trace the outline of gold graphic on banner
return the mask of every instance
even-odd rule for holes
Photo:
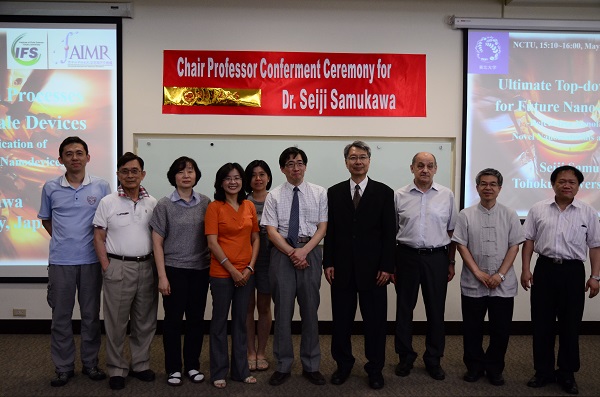
[[[218,88],[196,87],[164,87],[163,98],[163,105],[193,106],[232,106],[261,107],[261,89],[232,89]]]

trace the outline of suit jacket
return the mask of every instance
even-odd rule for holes
[[[324,268],[333,266],[335,270],[333,283],[337,286],[345,287],[355,283],[358,290],[368,290],[376,287],[376,278],[378,270],[393,273],[395,268],[395,239],[396,231],[394,201],[394,191],[385,184],[369,179],[367,186],[361,197],[358,208],[355,209],[352,199],[349,180],[333,185],[328,191],[328,219],[327,232],[324,242],[323,264]]]

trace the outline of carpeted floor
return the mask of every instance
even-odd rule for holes
[[[250,385],[229,381],[226,389],[217,390],[207,381],[201,384],[186,382],[180,387],[170,387],[166,385],[161,336],[156,336],[152,346],[152,367],[157,373],[157,380],[148,384],[132,378],[127,378],[125,390],[110,391],[107,381],[94,382],[80,374],[81,364],[76,365],[76,375],[65,387],[53,388],[49,383],[54,370],[49,353],[50,335],[0,335],[0,367],[3,371],[0,386],[0,396],[215,396],[393,396],[558,396],[565,395],[557,384],[551,384],[541,389],[530,389],[525,384],[533,374],[531,336],[511,336],[504,375],[507,383],[499,388],[491,385],[484,378],[475,383],[466,383],[462,379],[465,370],[462,360],[462,336],[447,336],[446,355],[442,363],[447,375],[445,381],[435,381],[428,376],[420,359],[409,377],[403,378],[395,376],[394,369],[397,359],[393,346],[393,336],[388,336],[386,366],[384,370],[385,388],[377,391],[369,389],[363,368],[364,362],[362,336],[353,336],[354,351],[357,360],[351,376],[345,384],[337,387],[329,383],[330,376],[335,369],[335,363],[329,354],[330,336],[326,335],[321,336],[322,359],[321,370],[329,382],[324,386],[314,386],[302,377],[299,359],[295,361],[292,378],[278,388],[267,384],[273,370],[252,373],[258,378],[258,384]],[[582,336],[580,341],[582,365],[576,376],[581,396],[600,396],[600,336]],[[201,361],[201,370],[208,375],[208,337],[205,337]],[[414,336],[414,347],[421,355],[424,350],[424,336]],[[100,356],[100,366],[105,369],[104,344]],[[294,336],[294,342],[298,351],[299,336]]]

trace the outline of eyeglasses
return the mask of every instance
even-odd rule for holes
[[[296,161],[298,162],[292,161],[288,161],[290,162],[285,163],[285,167],[289,169],[292,169],[296,167],[301,168],[305,166],[304,162],[302,161]]]
[[[369,157],[366,155],[363,155],[359,156],[350,156],[346,159],[351,162],[355,162],[359,160],[362,162],[369,160]]]
[[[126,176],[130,174],[134,176],[136,176],[142,172],[141,170],[135,168],[133,169],[122,169],[118,171],[118,173],[124,176]]]
[[[496,188],[500,186],[498,183],[494,182],[488,183],[484,182],[480,182],[478,185],[479,187],[484,188],[490,187],[491,188]]]
[[[234,176],[236,177],[226,177],[222,180],[225,182],[233,182],[231,181],[238,182],[239,182],[243,179],[239,176]]]

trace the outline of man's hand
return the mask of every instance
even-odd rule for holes
[[[306,259],[307,254],[303,248],[303,247],[299,248],[294,248],[289,254],[288,252],[288,256],[292,262],[295,268],[301,270],[307,268],[309,265]]]
[[[491,276],[485,272],[481,271],[482,270],[477,270],[477,271],[473,273],[477,280],[483,284],[488,288],[490,288],[490,286],[488,285]]]
[[[525,291],[529,291],[528,290],[533,284],[533,276],[531,272],[532,271],[524,270],[523,271],[521,275],[521,284]]]
[[[599,285],[599,281],[592,278],[589,278],[586,284],[586,293],[588,290],[590,291],[589,296],[589,298],[594,298],[599,292],[600,287]]]
[[[449,282],[454,278],[455,274],[455,264],[451,263],[448,268],[448,282]]]
[[[331,286],[334,279],[334,267],[332,266],[324,269],[324,272],[326,279]]]
[[[378,281],[376,282],[377,286],[383,286],[387,284],[390,279],[390,274],[386,272],[382,271],[378,271],[376,279]]]

